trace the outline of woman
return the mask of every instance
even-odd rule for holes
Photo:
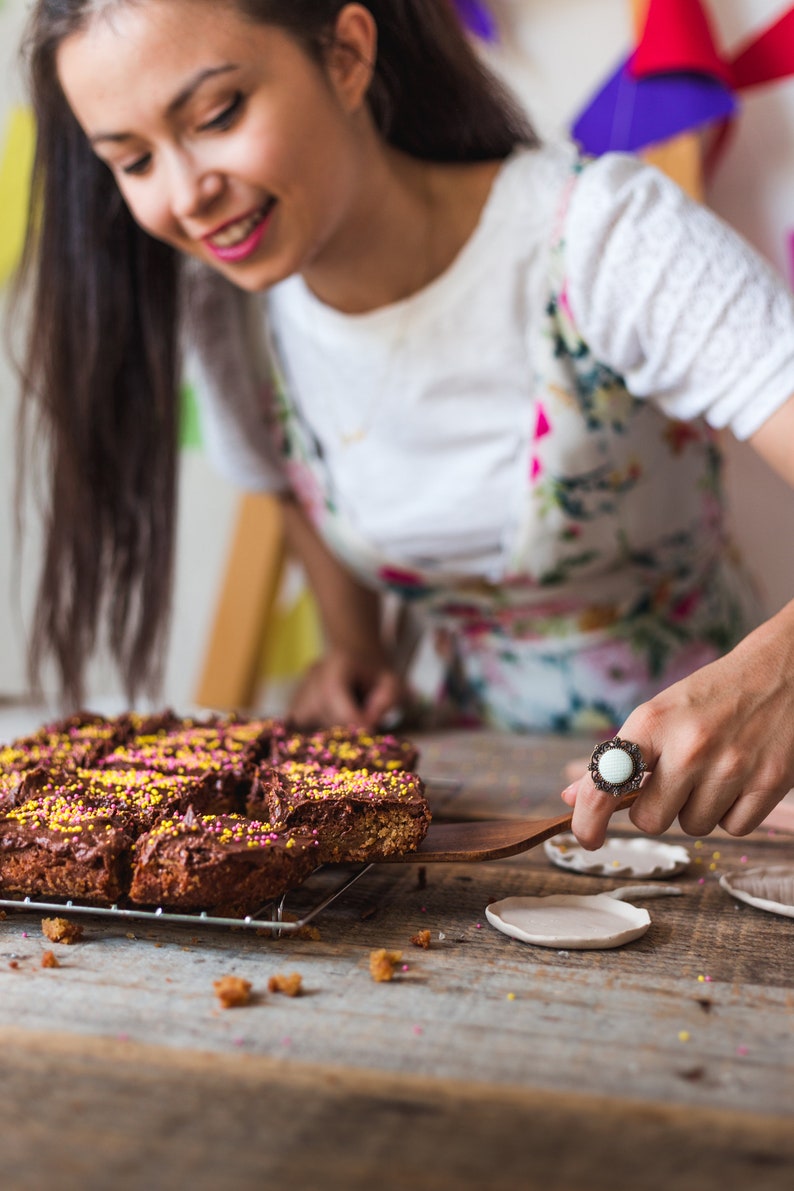
[[[38,270],[27,377],[53,439],[53,502],[34,653],[53,647],[67,689],[75,692],[106,599],[113,646],[133,690],[151,671],[163,622],[171,549],[181,281],[193,304],[193,333],[211,379],[205,398],[211,441],[239,480],[283,491],[288,530],[320,601],[329,648],[296,698],[297,718],[375,724],[401,697],[400,680],[380,638],[378,589],[389,587],[418,602],[444,633],[450,689],[497,722],[521,728],[619,724],[653,770],[631,814],[644,830],[661,831],[677,816],[686,831],[749,831],[794,781],[791,666],[794,605],[745,637],[753,612],[722,527],[713,426],[729,424],[791,479],[794,310],[789,296],[745,245],[652,171],[619,156],[584,165],[567,149],[542,148],[473,56],[446,0],[356,3],[280,0],[214,5],[204,0],[112,0],[98,4],[41,1],[32,23],[31,64],[40,140],[36,174],[42,217],[26,266]],[[588,777],[567,792],[582,842],[598,844],[615,802]],[[750,350],[736,350],[749,316],[754,326]],[[769,751],[758,742],[771,721],[779,727]]]

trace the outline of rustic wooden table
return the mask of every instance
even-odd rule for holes
[[[565,951],[528,946],[490,928],[483,913],[488,902],[512,894],[604,891],[625,881],[572,874],[551,866],[541,849],[504,861],[477,865],[375,866],[317,919],[320,940],[203,928],[85,920],[84,942],[55,948],[61,967],[43,970],[40,916],[11,912],[0,924],[0,1057],[3,1187],[13,1191],[99,1188],[361,1188],[622,1188],[791,1188],[794,1169],[793,921],[734,902],[716,881],[724,870],[793,856],[794,836],[759,831],[741,842],[720,834],[689,844],[694,863],[678,881],[686,896],[647,901],[653,924],[644,938],[615,951]],[[588,748],[563,740],[457,733],[423,739],[424,775],[463,781],[459,793],[445,788],[434,809],[449,818],[556,814],[563,763]],[[246,1008],[220,1009],[212,982],[229,973],[251,981],[256,995]],[[369,952],[380,946],[404,951],[394,982],[377,984],[369,976]],[[302,974],[306,995],[293,999],[267,992],[269,975],[295,971]],[[432,932],[428,951],[409,942],[421,928]],[[616,834],[632,831],[626,815],[613,821]]]

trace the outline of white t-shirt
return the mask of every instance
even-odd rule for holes
[[[475,231],[446,272],[412,297],[365,314],[346,315],[318,301],[299,275],[284,281],[264,296],[270,329],[292,402],[319,442],[342,514],[386,557],[440,561],[459,574],[498,575],[504,552],[505,518],[511,515],[532,429],[535,368],[533,340],[548,303],[550,250],[575,155],[570,145],[518,151],[500,169]],[[630,156],[610,154],[587,164],[578,176],[567,209],[564,228],[567,295],[578,331],[599,360],[622,375],[635,396],[656,401],[668,417],[687,420],[702,415],[715,427],[729,426],[740,439],[749,436],[794,392],[794,300],[774,271],[734,232],[657,171]],[[283,478],[261,451],[262,467],[253,466],[250,448],[240,453],[241,432],[224,415],[217,397],[205,391],[202,401],[209,416],[208,446],[226,472],[250,487],[283,488]]]

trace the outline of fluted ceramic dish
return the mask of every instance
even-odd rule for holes
[[[557,866],[565,869],[590,875],[610,877],[657,878],[667,877],[683,871],[689,866],[691,858],[686,848],[653,839],[643,838],[608,838],[602,847],[594,851],[588,851],[581,847],[572,834],[561,834],[544,842],[545,855]]]

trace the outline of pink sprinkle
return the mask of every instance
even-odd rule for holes
[[[23,930],[21,937],[26,938],[28,938],[28,932],[24,931]]]
[[[238,1046],[242,1046],[245,1041],[243,1037],[236,1037],[232,1039],[233,1045]]]
[[[414,1035],[421,1035],[423,1032],[423,1028],[418,1025],[414,1025],[412,1028]]]
[[[425,913],[427,912],[427,908],[424,906],[421,907],[421,912]]]
[[[292,1041],[291,1037],[285,1037],[281,1040],[283,1046],[288,1047],[292,1045]]]
[[[117,1036],[117,1040],[123,1042],[129,1041],[129,1034],[125,1033],[119,1033]]]
[[[477,924],[476,922],[476,929],[480,929],[482,928],[482,924],[478,922]]]
[[[542,465],[538,457],[536,456],[532,458],[530,466],[530,478],[533,482],[538,479],[542,471]]]
[[[711,976],[709,975],[705,975],[704,980],[706,982],[711,982],[712,980]]]
[[[703,885],[705,882],[705,878],[702,877],[698,879],[698,883],[699,885]]]
[[[409,969],[409,965],[407,964],[403,964],[401,968],[402,971],[408,971]]]
[[[748,856],[744,855],[740,857],[740,863],[746,864],[748,861]]]
[[[740,1056],[745,1056],[749,1053],[749,1049],[746,1045],[741,1045],[736,1048],[736,1053]]]

